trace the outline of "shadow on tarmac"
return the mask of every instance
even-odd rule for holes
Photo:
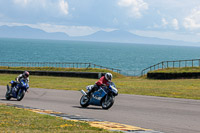
[[[84,109],[97,110],[104,110],[104,109],[96,107],[86,107],[86,108],[79,106],[71,106],[74,108]]]
[[[15,99],[8,100],[6,99],[0,99],[2,101],[18,101]]]

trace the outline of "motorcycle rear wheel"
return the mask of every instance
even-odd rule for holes
[[[80,105],[85,108],[88,106],[89,106],[89,101],[91,100],[87,97],[89,96],[83,95],[80,100]]]
[[[109,100],[108,98],[107,101],[105,96],[102,100],[102,104],[101,104],[103,109],[109,109],[111,106],[112,108],[112,106],[114,103],[114,98],[113,98],[109,96],[108,95]]]

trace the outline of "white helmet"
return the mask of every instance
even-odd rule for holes
[[[112,79],[112,74],[110,73],[106,73],[105,76],[106,80],[108,80],[110,82]]]

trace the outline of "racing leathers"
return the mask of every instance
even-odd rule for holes
[[[21,82],[19,81],[24,80],[28,83],[29,83],[29,77],[25,78],[24,78],[23,74],[20,74],[16,79],[17,82]]]
[[[17,84],[21,82],[23,80],[28,83],[29,83],[29,77],[25,78],[22,73],[21,75],[20,73],[20,75],[16,77],[16,82],[11,85],[11,87],[13,87]],[[16,87],[17,90],[16,91],[19,89],[17,88]]]
[[[90,97],[91,93],[99,89],[99,87],[104,86],[108,86],[109,85],[109,81],[104,77],[106,76],[102,76],[95,84],[93,87],[94,88],[90,88],[92,89],[88,92],[88,96]]]

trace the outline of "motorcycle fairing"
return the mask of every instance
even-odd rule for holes
[[[107,94],[101,87],[98,91],[96,91],[93,93],[91,98],[89,104],[94,105],[101,105],[101,101],[103,97]]]

